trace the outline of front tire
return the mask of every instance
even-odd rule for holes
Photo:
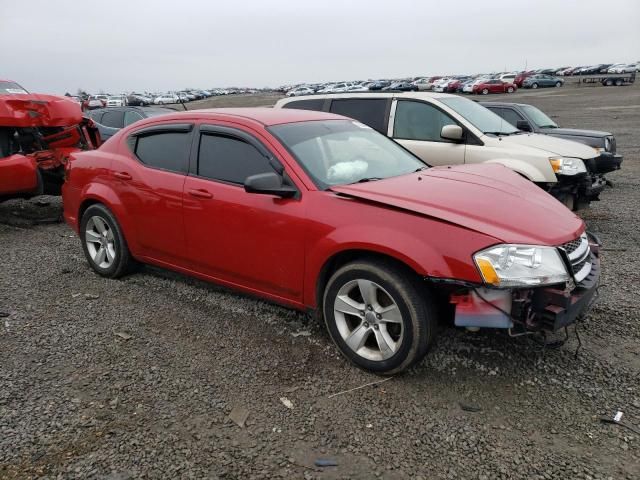
[[[378,374],[391,375],[405,370],[423,358],[434,338],[437,324],[434,303],[426,289],[421,289],[411,275],[390,262],[375,260],[363,260],[345,265],[334,273],[326,285],[323,300],[324,319],[331,338],[344,356],[359,367]]]
[[[483,89],[481,93],[484,95],[487,95],[489,92],[489,90],[485,88],[486,89]]]
[[[557,83],[556,81],[555,87],[557,88],[562,87],[562,82],[558,81]]]
[[[507,92],[508,93],[513,93],[514,91],[513,87],[508,87]]]
[[[531,86],[532,89],[536,89],[538,88],[538,84],[537,83],[533,83]]]
[[[130,254],[127,244],[117,220],[107,207],[101,204],[94,204],[89,207],[82,216],[80,228],[80,237],[85,255],[90,266],[100,275],[109,278],[118,278],[130,272],[134,265],[134,261]]]

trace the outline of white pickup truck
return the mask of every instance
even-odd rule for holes
[[[521,131],[500,117],[474,101],[456,95],[420,92],[404,92],[400,93],[353,93],[309,96],[302,99],[283,99],[277,102],[275,108],[292,108],[327,111],[353,118],[394,139],[430,165],[449,165],[469,163],[499,163],[515,171],[543,188],[560,200],[569,208],[576,209],[588,205],[591,180],[584,163],[600,155],[594,148],[577,142]]]

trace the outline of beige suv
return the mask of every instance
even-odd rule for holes
[[[308,96],[304,98],[284,99],[277,102],[275,108],[294,108],[327,111],[353,118],[394,139],[430,165],[448,165],[470,163],[499,163],[513,170],[539,185],[571,208],[578,208],[589,203],[587,193],[591,187],[584,161],[598,156],[597,151],[589,146],[571,141],[538,134],[522,132],[486,108],[471,100],[456,95],[420,92],[389,93],[352,93]]]

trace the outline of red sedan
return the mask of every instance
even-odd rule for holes
[[[386,375],[402,371],[422,358],[434,339],[440,312],[450,312],[448,302],[456,305],[451,321],[460,326],[511,328],[524,331],[556,330],[575,320],[588,306],[597,286],[599,264],[595,242],[586,236],[583,222],[540,188],[500,165],[476,165],[431,168],[393,141],[360,123],[334,114],[291,109],[224,109],[179,112],[140,121],[118,132],[98,150],[75,154],[67,166],[63,194],[65,219],[79,235],[86,258],[96,272],[111,279],[126,274],[137,263],[153,264],[251,293],[300,310],[317,312],[341,352],[358,366]],[[568,262],[580,262],[581,278],[575,277]]]
[[[498,79],[494,79],[490,80],[487,80],[481,83],[477,84],[473,86],[473,93],[485,95],[491,93],[512,93],[517,90],[517,86],[513,83],[505,83]]]

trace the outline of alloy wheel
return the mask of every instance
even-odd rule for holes
[[[116,257],[116,251],[114,235],[113,231],[104,219],[99,216],[93,216],[87,221],[85,232],[85,240],[88,253],[95,265],[102,269],[107,269],[112,265]]]
[[[342,338],[348,347],[358,355],[369,360],[376,361],[386,360],[394,355],[401,346],[404,332],[404,326],[401,312],[397,303],[387,291],[375,282],[363,279],[358,279],[347,282],[340,288],[334,302],[334,315],[337,328]]]

